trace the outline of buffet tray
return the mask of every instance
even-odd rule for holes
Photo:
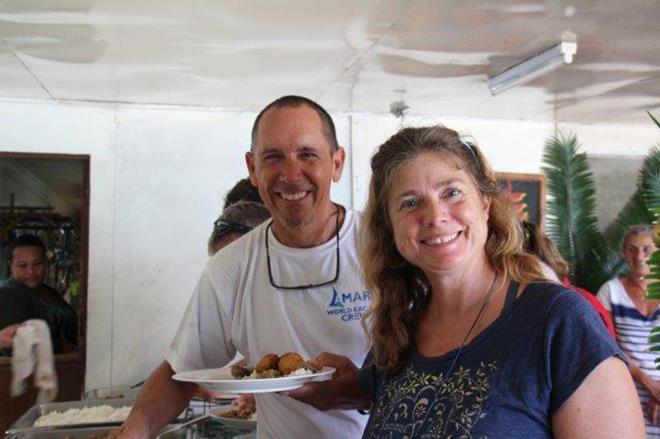
[[[82,399],[85,400],[90,400],[125,399],[136,399],[141,389],[140,387],[132,386],[123,386],[119,387],[105,387],[95,388],[85,392]]]
[[[53,426],[34,427],[33,424],[39,417],[55,411],[62,412],[71,409],[79,409],[87,407],[93,407],[105,405],[112,407],[132,406],[134,403],[134,398],[120,398],[116,399],[87,400],[77,401],[56,402],[37,404],[33,406],[11,425],[7,431],[7,435],[15,433],[28,431],[33,433],[36,432],[57,431],[61,438],[66,435],[60,433],[63,430],[69,430],[79,428],[87,428],[109,426],[118,426],[122,422],[87,423],[81,424],[73,424]],[[45,437],[57,437],[55,436],[42,436]],[[36,436],[24,436],[27,437],[38,437]]]
[[[5,439],[90,439],[95,437],[100,438],[119,426],[113,426],[77,427],[67,426],[59,429],[54,429],[51,427],[37,428],[15,431],[14,432],[8,431]],[[160,439],[199,439],[201,435],[195,426],[187,426],[170,432],[168,431],[178,426],[175,424],[170,424],[164,428],[162,433],[155,438]]]

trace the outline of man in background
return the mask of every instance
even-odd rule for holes
[[[209,256],[213,255],[218,251],[248,232],[258,225],[262,223],[270,217],[270,211],[263,204],[252,201],[241,201],[234,202],[234,203],[225,208],[223,212],[214,223],[214,228],[208,240],[208,250]]]

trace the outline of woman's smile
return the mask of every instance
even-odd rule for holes
[[[448,235],[441,236],[423,240],[422,239],[422,243],[431,246],[436,246],[442,244],[447,244],[456,240],[459,236],[461,232],[457,232],[452,234]]]

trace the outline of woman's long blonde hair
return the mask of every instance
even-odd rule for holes
[[[490,264],[501,279],[514,279],[520,282],[542,280],[543,276],[536,259],[522,251],[522,235],[518,222],[514,217],[509,200],[502,195],[498,189],[494,173],[476,146],[461,139],[457,132],[440,126],[419,128],[404,128],[380,146],[371,161],[372,174],[367,205],[361,230],[360,257],[367,287],[373,298],[371,307],[364,321],[368,323],[367,331],[371,340],[375,366],[387,372],[392,372],[402,368],[407,355],[417,322],[429,299],[430,293],[429,282],[421,270],[404,259],[396,247],[388,214],[387,197],[397,171],[403,164],[425,152],[436,152],[442,154],[459,169],[466,171],[482,195],[491,199],[488,223],[488,236],[485,245],[485,253]]]

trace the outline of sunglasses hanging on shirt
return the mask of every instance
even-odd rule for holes
[[[336,239],[336,261],[335,276],[330,280],[322,283],[294,286],[284,286],[275,281],[272,272],[269,250],[268,233],[272,225],[272,219],[269,223],[266,229],[265,240],[268,274],[270,284],[275,288],[283,290],[301,290],[321,287],[333,284],[338,280],[340,272],[340,262],[339,239],[339,208],[336,214],[336,231],[335,235]]]

